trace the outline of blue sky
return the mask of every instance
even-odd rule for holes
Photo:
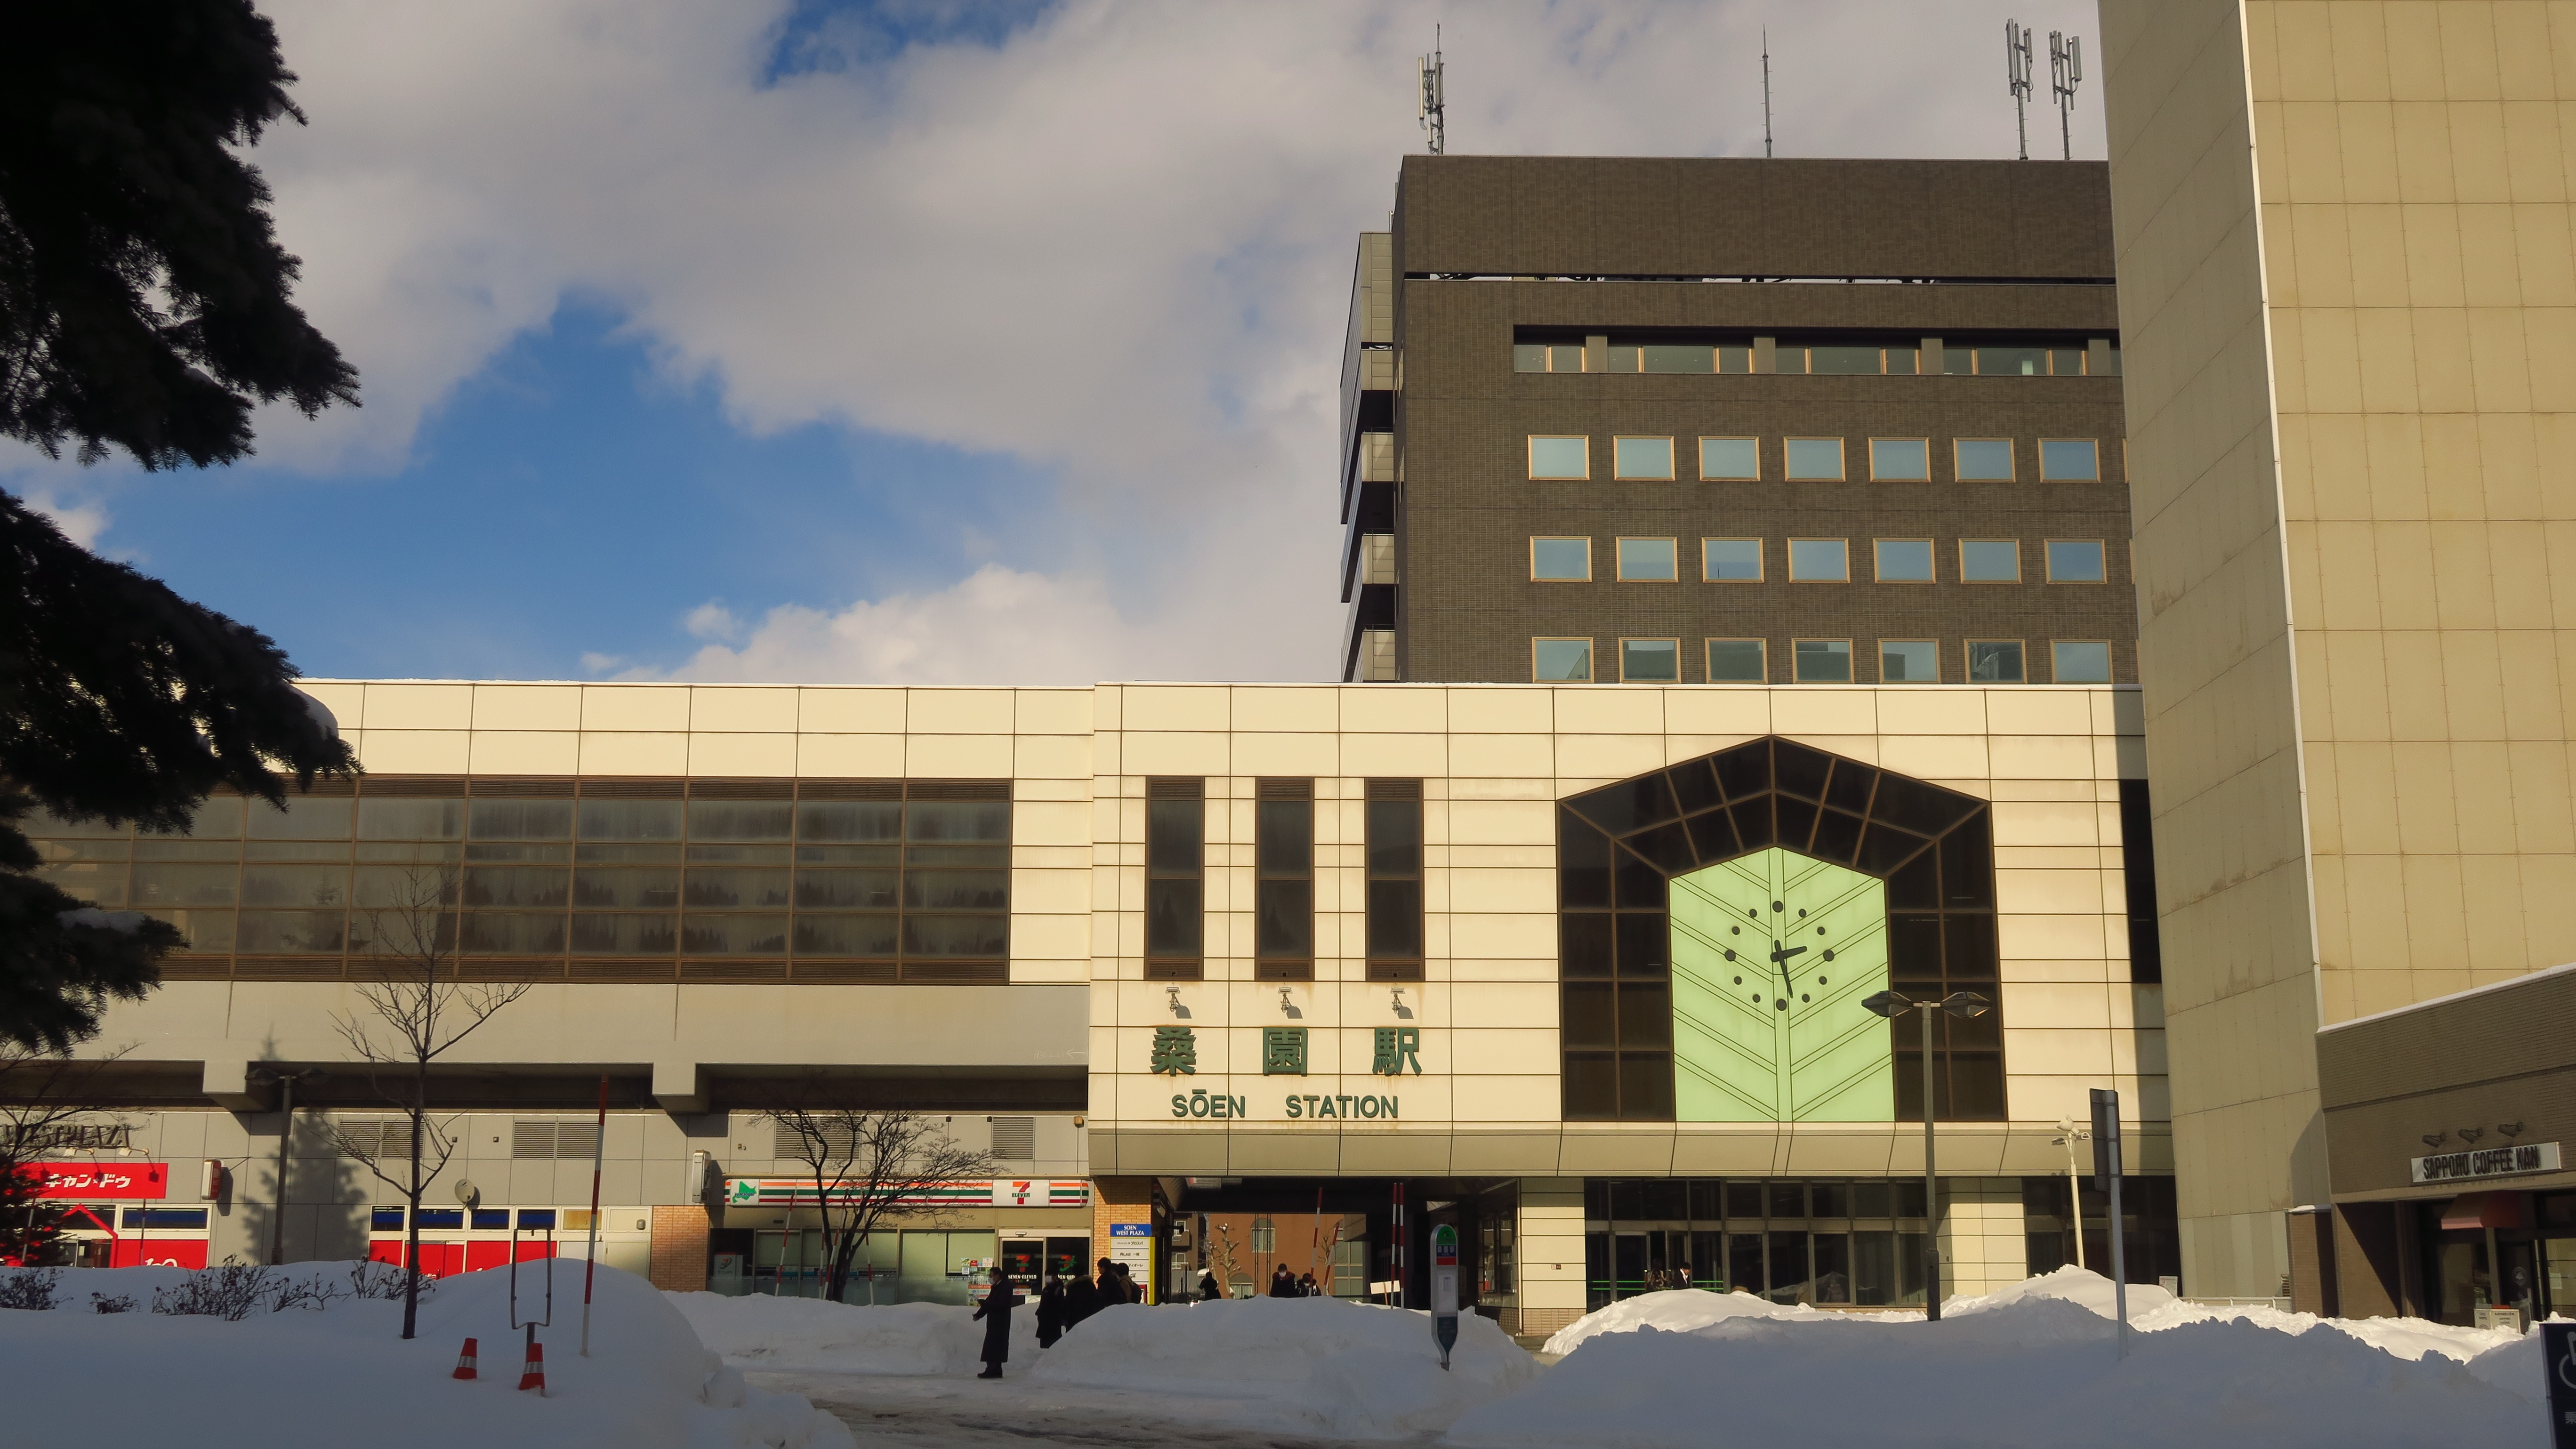
[[[153,476],[0,450],[0,485],[37,499],[84,539],[269,632],[314,676],[568,678],[622,675],[933,683],[1328,677],[1337,669],[1333,471],[1339,356],[1355,234],[1383,226],[1397,160],[1418,146],[1413,58],[1445,24],[1452,152],[1759,155],[1758,36],[1769,27],[1782,155],[2012,155],[1997,39],[2003,15],[2092,37],[2090,4],[1889,3],[1147,3],[789,5],[783,0],[270,0],[311,126],[275,131],[254,155],[276,190],[279,232],[306,265],[298,300],[361,368],[364,409],[263,417],[258,458],[232,469]],[[2098,93],[2078,107],[2078,155],[2102,154]]]

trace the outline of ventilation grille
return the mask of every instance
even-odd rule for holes
[[[594,1121],[520,1120],[513,1123],[512,1158],[522,1160],[592,1160],[600,1142],[598,1124]]]
[[[1257,799],[1306,800],[1313,798],[1313,782],[1311,778],[1262,778],[1257,781]]]
[[[343,1155],[371,1161],[408,1160],[412,1143],[408,1119],[365,1119],[354,1121],[339,1121],[335,1125]]]
[[[997,1116],[992,1119],[992,1152],[995,1157],[1007,1161],[1026,1161],[1034,1159],[1035,1118],[1030,1116]]]

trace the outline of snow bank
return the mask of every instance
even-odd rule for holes
[[[2116,1358],[2114,1323],[2090,1304],[2097,1284],[2107,1310],[2107,1281],[2064,1273],[1987,1298],[1953,1300],[1938,1324],[1914,1316],[1738,1312],[1680,1332],[1649,1322],[1597,1333],[1529,1388],[1461,1415],[1443,1442],[1465,1449],[1550,1449],[1567,1442],[1608,1443],[1631,1449],[1767,1440],[1813,1446],[2134,1446],[2138,1449],[2282,1449],[2482,1443],[2540,1446],[2547,1431],[2535,1365],[2513,1359],[2524,1348],[2509,1336],[2402,1323],[2377,1325],[2165,1302],[2139,1315],[2140,1289],[2130,1295],[2138,1326],[2126,1361]]]
[[[699,1342],[685,1318],[643,1280],[603,1266],[598,1274],[589,1359],[579,1356],[579,1278],[558,1279],[552,1326],[538,1333],[546,1352],[547,1396],[516,1391],[524,1336],[510,1331],[507,1272],[476,1272],[446,1279],[420,1306],[417,1338],[400,1340],[400,1302],[341,1298],[320,1309],[257,1310],[242,1320],[150,1314],[152,1294],[190,1277],[184,1269],[63,1270],[53,1311],[0,1310],[0,1361],[10,1364],[12,1442],[130,1444],[176,1442],[249,1436],[277,1449],[367,1444],[372,1449],[592,1449],[828,1449],[852,1444],[846,1427],[797,1396],[750,1389]],[[278,1271],[285,1279],[347,1283],[348,1263],[298,1263]],[[450,1377],[463,1338],[479,1338],[480,1378],[468,1383]],[[98,1314],[91,1297],[134,1299],[136,1311]]]
[[[1600,1334],[1633,1332],[1649,1327],[1668,1332],[1689,1332],[1735,1318],[1818,1320],[1835,1315],[1802,1304],[1782,1305],[1748,1293],[1684,1289],[1653,1292],[1625,1299],[1586,1315],[1547,1339],[1544,1352],[1562,1356]]]
[[[887,1306],[844,1305],[817,1299],[782,1298],[759,1295],[735,1297],[700,1292],[665,1294],[707,1347],[735,1366],[752,1370],[916,1376],[970,1376],[979,1372],[984,1325],[972,1319],[972,1307],[923,1303]],[[1033,1303],[1013,1313],[1010,1361],[1015,1368],[1033,1363],[1039,1356]]]
[[[1029,1377],[1044,1384],[1133,1390],[1197,1401],[1230,1400],[1244,1411],[1237,1417],[1277,1431],[1357,1439],[1393,1439],[1438,1432],[1467,1410],[1529,1385],[1539,1374],[1535,1361],[1485,1318],[1463,1315],[1449,1373],[1441,1370],[1429,1315],[1326,1298],[1258,1299],[1209,1301],[1182,1307],[1113,1306],[1085,1321],[1050,1350]]]

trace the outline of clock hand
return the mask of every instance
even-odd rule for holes
[[[1776,941],[1770,959],[1776,964],[1785,965],[1789,957],[1806,952],[1808,948],[1804,946],[1785,947]]]

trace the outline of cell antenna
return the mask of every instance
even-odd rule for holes
[[[1440,48],[1440,27],[1435,24],[1435,50],[1420,59],[1421,98],[1418,123],[1429,134],[1429,154],[1445,155],[1445,98],[1444,65]]]
[[[1770,67],[1767,46],[1767,26],[1762,33],[1762,48],[1761,55],[1764,125],[1765,129],[1765,158],[1773,156],[1773,142]]]
[[[2050,37],[2053,89],[2061,116],[2061,133],[2064,159],[2071,161],[2071,108],[2082,74],[2080,37],[2067,37],[2053,30]]]
[[[2008,70],[2008,87],[2015,101],[2017,129],[2019,136],[2019,159],[2028,160],[2026,117],[2026,103],[2033,91],[2032,62],[2032,31],[2009,18],[2005,26]]]

